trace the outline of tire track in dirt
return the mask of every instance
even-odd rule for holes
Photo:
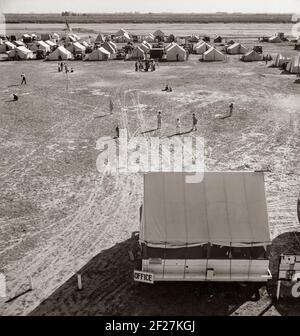
[[[95,202],[98,190],[97,186],[92,193],[91,193],[89,198],[87,201],[85,208],[78,213],[71,223],[65,230],[66,231],[62,234],[65,235],[67,233],[77,225],[81,222],[82,218],[86,216],[89,212],[90,211],[93,204]],[[40,272],[42,270],[38,268],[38,264],[33,260],[31,264],[25,263],[26,265],[27,273],[31,273],[35,269],[39,269]],[[49,249],[43,252],[44,257],[43,260],[39,260],[39,265],[44,264],[44,261],[48,259],[51,257],[52,249],[48,248]],[[50,267],[51,266],[59,259],[55,259],[50,263]],[[77,244],[79,242],[78,241],[83,238],[81,237],[76,240]],[[106,211],[108,212],[111,210],[109,206]],[[127,195],[123,195],[125,196],[123,197],[127,199]],[[47,264],[47,267],[49,267],[49,264]],[[46,285],[44,281],[44,285],[43,287]],[[112,204],[113,206],[113,201]]]

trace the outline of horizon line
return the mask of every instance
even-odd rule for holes
[[[27,14],[34,14],[38,15],[45,14],[56,14],[60,15],[64,12],[67,12],[80,15],[84,14],[88,15],[105,14],[111,15],[112,14],[149,14],[147,15],[156,14],[198,14],[207,15],[220,14],[224,14],[231,15],[229,14],[256,15],[293,15],[293,13],[289,12],[222,12],[224,11],[216,12],[171,12],[167,11],[157,12],[147,12],[135,11],[131,11],[123,12],[125,11],[115,12],[79,12],[64,10],[65,11],[57,12],[31,12],[33,11],[27,12],[12,12],[8,13],[2,12],[2,14],[7,15],[16,14],[20,15]]]

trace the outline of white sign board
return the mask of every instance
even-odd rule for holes
[[[154,275],[153,273],[149,273],[141,271],[134,270],[134,281],[145,283],[153,284],[154,282]]]
[[[300,256],[298,255],[281,255],[279,261],[278,269],[277,290],[276,294],[277,300],[280,298],[280,293],[281,281],[298,282],[300,279]],[[297,287],[297,288],[293,289],[292,292],[293,297],[299,297],[298,293],[297,291],[298,286],[296,283]]]
[[[293,276],[297,273],[300,273],[300,256],[296,255],[282,255],[280,256],[279,267],[278,280],[285,280],[290,281],[288,280],[293,280]]]

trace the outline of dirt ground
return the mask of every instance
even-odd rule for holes
[[[129,260],[128,251],[134,242],[130,234],[139,229],[139,210],[143,197],[143,180],[141,174],[122,174],[118,176],[105,176],[96,170],[96,161],[99,151],[96,147],[97,140],[104,136],[115,136],[115,126],[127,127],[130,137],[141,136],[142,132],[156,128],[156,115],[159,109],[163,113],[162,130],[150,132],[147,136],[164,136],[175,134],[175,119],[180,116],[183,130],[190,130],[192,113],[196,113],[199,123],[196,135],[204,137],[206,151],[205,162],[207,171],[250,170],[269,167],[270,172],[265,174],[270,229],[272,238],[284,237],[278,247],[284,253],[296,236],[283,234],[300,230],[295,208],[299,191],[299,164],[300,85],[294,83],[296,76],[283,74],[278,69],[267,66],[263,62],[245,63],[239,61],[238,56],[228,56],[227,62],[203,63],[198,61],[199,56],[192,55],[187,62],[161,63],[156,72],[134,72],[134,62],[115,61],[103,62],[69,62],[75,73],[57,73],[57,62],[28,61],[24,62],[0,62],[0,133],[1,139],[0,186],[0,269],[7,277],[8,298],[12,298],[28,288],[31,276],[34,290],[8,302],[0,301],[0,315],[54,314],[71,315],[115,314],[128,315],[150,314],[207,315],[287,315],[300,313],[295,302],[286,306],[272,305],[267,287],[212,284],[164,284],[149,288],[132,281],[133,262]],[[265,51],[273,55],[279,51],[288,54],[296,54],[291,45],[285,43],[278,45],[264,44]],[[216,119],[215,114],[226,113],[231,102],[235,103],[233,117],[225,120]],[[78,293],[74,273],[82,268],[84,289]],[[167,82],[174,88],[172,94],[160,91]],[[29,84],[20,86],[20,75],[24,70]],[[19,94],[19,102],[11,102],[11,93]],[[113,115],[109,113],[110,98],[114,103]],[[247,40],[245,44],[254,45],[254,41]]]

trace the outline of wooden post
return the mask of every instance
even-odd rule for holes
[[[77,273],[77,278],[78,286],[78,290],[82,290],[82,281],[81,274]]]
[[[279,280],[278,279],[277,284],[276,299],[279,300],[280,296],[280,290],[281,284],[281,280]]]
[[[29,277],[29,282],[30,290],[33,290],[33,284],[31,275],[29,275],[28,279]]]

